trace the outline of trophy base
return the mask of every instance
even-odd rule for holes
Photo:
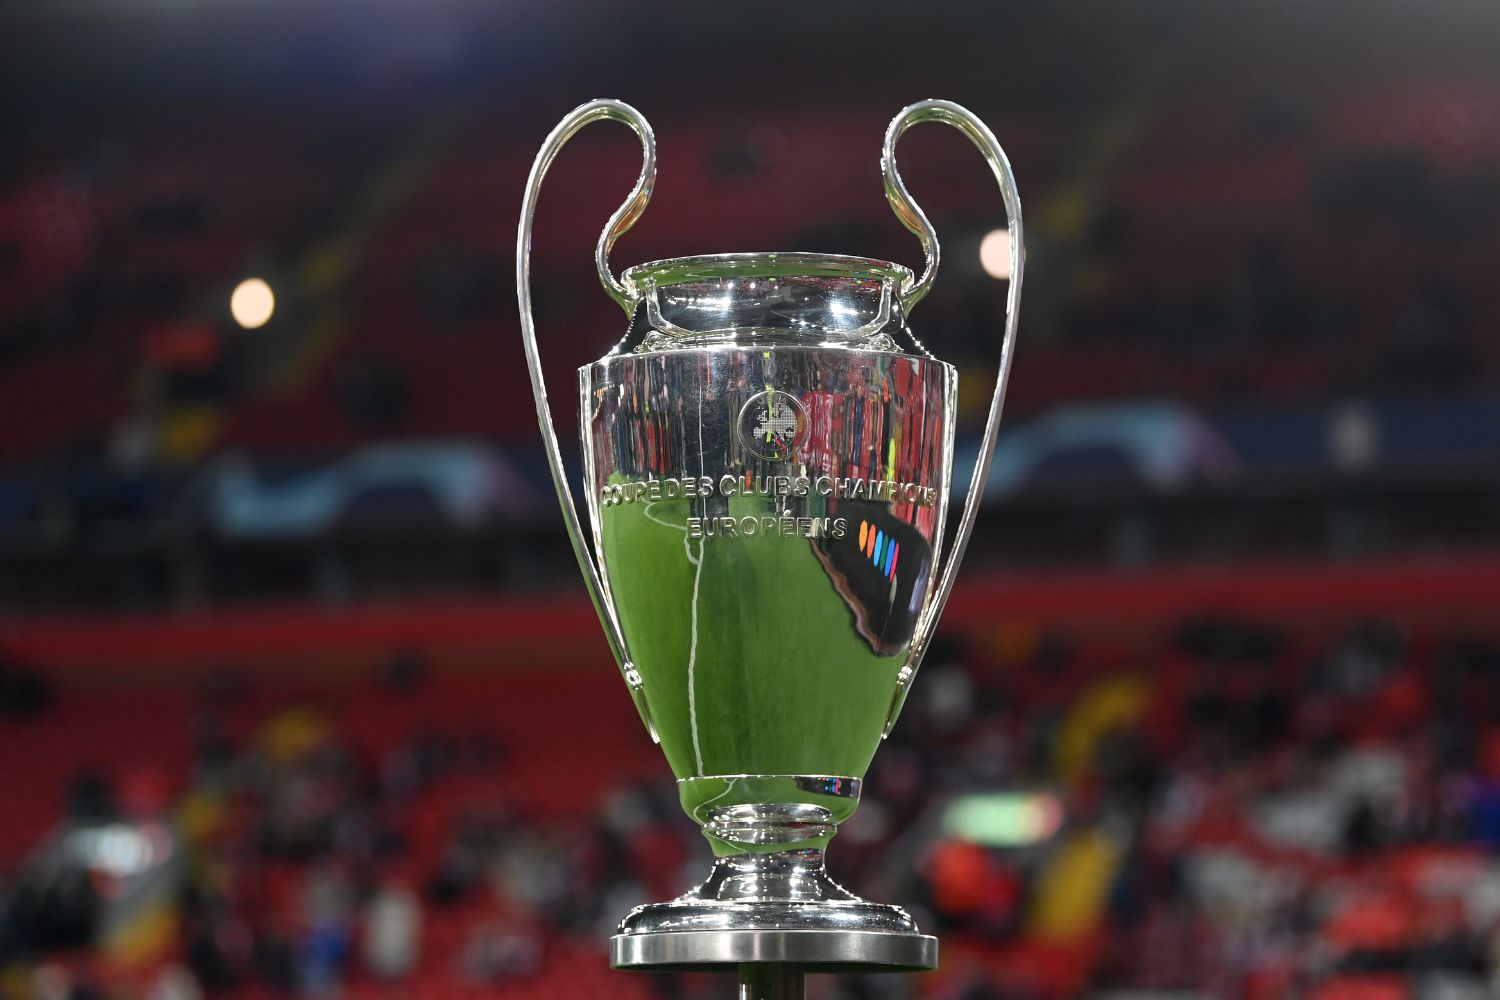
[[[691,969],[759,963],[795,964],[811,971],[912,971],[937,967],[937,938],[919,933],[914,920],[901,907],[864,901],[843,888],[825,874],[822,850],[809,849],[719,857],[707,881],[675,900],[636,907],[620,924],[620,933],[611,939],[611,964],[617,968]]]
[[[762,964],[793,966],[807,972],[846,973],[909,972],[936,969],[938,962],[938,940],[931,935],[851,930],[800,930],[744,929],[708,931],[669,931],[620,934],[611,938],[611,968],[645,970],[703,972]]]

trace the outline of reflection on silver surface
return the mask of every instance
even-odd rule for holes
[[[620,924],[621,935],[690,931],[768,928],[811,930],[860,930],[896,934],[918,934],[916,923],[898,906],[868,902],[847,891],[827,875],[822,850],[805,849],[741,854],[717,859],[706,881],[673,901],[638,906]]]
[[[776,343],[808,343],[809,333],[826,346],[860,344],[881,349],[918,349],[908,334],[901,342],[890,338],[902,332],[896,288],[914,279],[910,271],[900,265],[854,257],[800,253],[748,253],[674,259],[636,266],[625,273],[622,284],[637,291],[645,307],[644,323],[631,326],[639,350],[730,343],[753,346]]]
[[[704,534],[739,550],[722,572],[755,573],[758,543],[790,517],[793,531],[811,540],[805,552],[851,606],[848,624],[822,620],[819,628],[862,628],[883,656],[904,655],[933,578],[932,546],[945,517],[956,379],[950,366],[929,358],[869,350],[784,345],[772,351],[725,343],[707,349],[633,352],[608,358],[583,370],[586,484],[596,551],[605,551],[603,587],[624,621],[638,659],[642,642],[655,644],[654,632],[681,627],[672,617],[651,610],[655,595],[618,592],[618,568],[610,560],[632,558],[623,542],[611,555],[610,519],[633,515],[614,496],[640,483],[645,518],[694,537]],[[717,628],[742,629],[745,643],[769,643],[787,657],[799,651],[773,623],[788,616],[775,598],[797,599],[794,591],[746,607],[741,621],[719,621]],[[893,580],[881,572],[866,572],[868,559],[860,557],[860,524],[877,524],[877,531],[904,539],[901,570]],[[648,677],[646,694],[655,714],[674,693],[653,688]],[[666,483],[694,482],[694,496],[673,498]],[[753,420],[758,404],[769,410]]]

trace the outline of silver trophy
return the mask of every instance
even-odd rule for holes
[[[937,946],[900,907],[863,901],[827,877],[823,854],[838,825],[855,811],[871,756],[896,720],[954,583],[985,487],[1014,347],[1024,260],[1020,206],[1009,161],[987,126],[950,101],[923,101],[901,111],[886,132],[881,162],[887,199],[925,251],[924,273],[872,259],[807,253],[740,253],[664,260],[612,275],[608,253],[645,210],[655,178],[655,138],[645,118],[623,102],[597,99],[574,110],[548,135],[529,176],[518,233],[517,282],[523,337],[547,456],[574,552],[635,706],[677,776],[682,806],[711,843],[716,860],[705,882],[677,899],[638,907],[624,918],[612,943],[612,963],[623,968],[740,967],[744,997],[799,996],[804,970],[916,970],[936,967]],[[998,374],[984,435],[950,552],[940,557],[950,492],[957,376],[913,335],[907,315],[932,287],[940,258],[935,232],[895,168],[895,145],[909,126],[941,120],[961,130],[980,149],[999,184],[1009,221],[1010,279]],[[600,118],[625,123],[641,141],[645,163],[633,190],[605,227],[594,254],[599,279],[630,319],[625,335],[602,359],[579,370],[583,483],[592,533],[584,532],[565,473],[539,361],[529,286],[531,233],[537,195],[550,164],[572,135]]]

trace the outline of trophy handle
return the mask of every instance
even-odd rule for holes
[[[1010,244],[1010,275],[1007,295],[1006,316],[997,377],[985,429],[960,521],[948,557],[938,559],[939,581],[919,614],[907,662],[899,672],[883,735],[888,735],[905,701],[951,591],[981,503],[995,446],[1014,351],[1024,267],[1023,224],[1016,183],[1008,158],[989,128],[968,110],[950,101],[928,100],[909,105],[892,120],[885,134],[881,165],[887,198],[902,224],[920,239],[926,262],[922,275],[903,284],[901,301],[908,310],[930,291],[940,262],[940,249],[934,228],[919,205],[912,199],[896,166],[895,145],[912,125],[928,121],[939,121],[959,129],[978,148],[996,177],[1005,206]],[[941,546],[941,524],[936,538]]]
[[[644,691],[644,680],[630,657],[621,625],[601,581],[601,574],[583,534],[574,501],[563,466],[559,443],[553,423],[537,346],[530,287],[531,239],[537,198],[547,170],[564,145],[587,124],[604,119],[625,123],[635,132],[642,145],[644,166],[629,196],[609,220],[595,248],[595,267],[606,292],[630,314],[635,303],[632,294],[609,270],[608,255],[618,237],[638,220],[650,199],[656,171],[654,134],[647,120],[631,106],[616,100],[600,99],[583,104],[568,114],[548,135],[535,160],[527,182],[517,236],[516,263],[517,290],[523,341],[543,440],[552,477],[572,547],[599,618],[633,700],[653,742],[660,741]]]

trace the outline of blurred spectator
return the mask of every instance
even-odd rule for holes
[[[75,777],[68,795],[68,814],[71,821],[81,825],[103,824],[118,817],[118,810],[114,787],[108,778],[96,770],[89,769],[80,773]]]
[[[29,717],[43,710],[48,704],[51,694],[49,685],[41,675],[19,664],[11,664],[0,657],[0,720],[8,718],[17,719]]]
[[[421,903],[416,893],[403,884],[387,881],[381,885],[365,905],[363,917],[363,952],[365,967],[378,980],[393,981],[406,978],[416,969],[420,958],[422,923]]]
[[[337,863],[323,863],[309,872],[303,890],[303,937],[299,950],[299,979],[303,993],[312,997],[334,996],[339,994],[347,957],[353,941],[353,891],[346,874]]]
[[[463,951],[462,965],[468,980],[479,985],[492,985],[533,975],[541,968],[543,953],[543,937],[532,924],[522,919],[510,918],[485,921],[474,928]]]

